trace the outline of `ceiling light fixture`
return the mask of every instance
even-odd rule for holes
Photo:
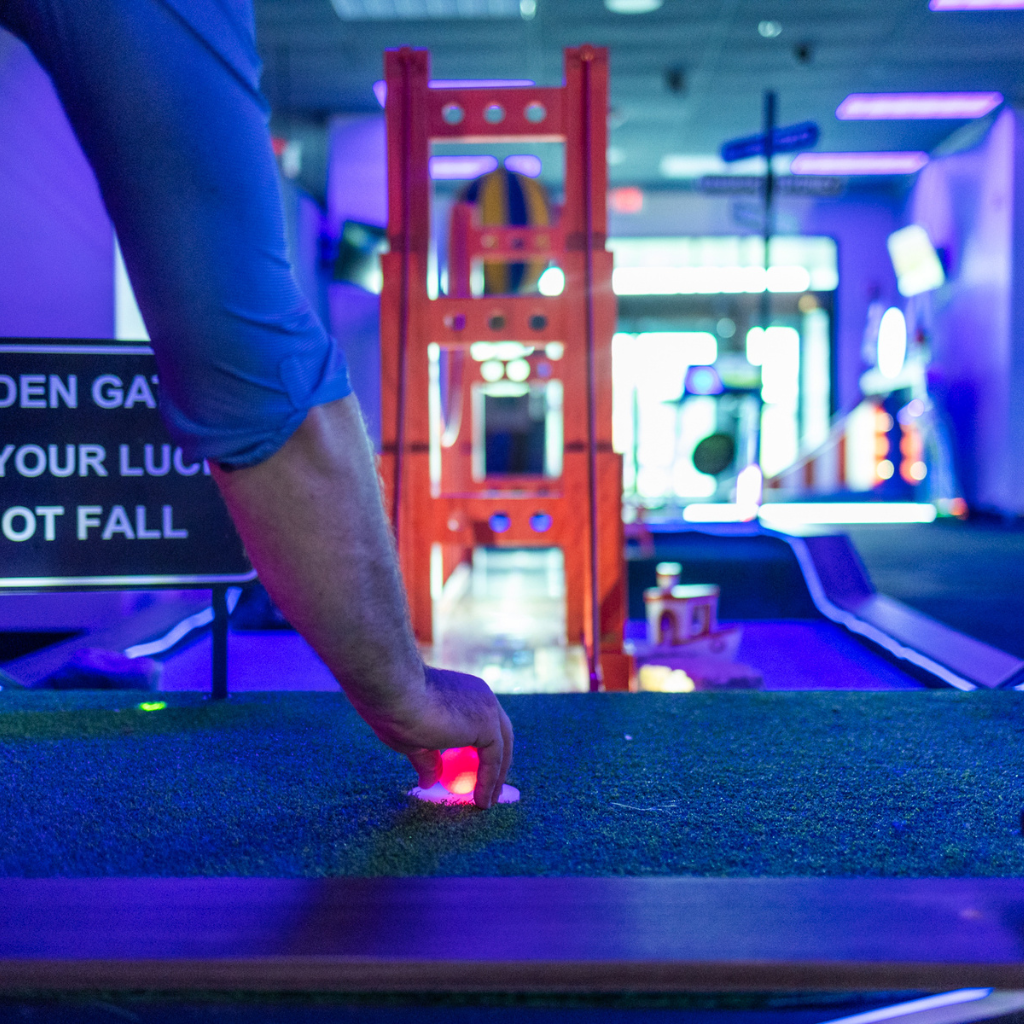
[[[432,89],[490,89],[531,87],[536,84],[534,80],[520,79],[436,79],[428,81],[428,87]],[[385,106],[387,94],[387,83],[383,80],[378,80],[373,83],[373,92],[380,106]]]
[[[783,27],[780,22],[773,20],[763,20],[758,23],[758,31],[761,36],[765,38],[776,38],[782,33]]]
[[[521,17],[519,0],[330,0],[337,14],[343,20],[375,20],[382,21],[405,20],[423,20],[476,18],[497,19],[517,18]]]
[[[856,175],[899,175],[915,173],[928,163],[928,155],[923,152],[865,152],[823,153],[801,153],[794,159],[791,169],[794,174],[851,176]]]
[[[846,97],[836,110],[836,118],[843,120],[962,119],[970,119],[983,116],[999,106],[1004,101],[1000,92],[929,92],[925,93],[855,93]]]
[[[669,154],[663,155],[660,161],[659,168],[662,177],[673,179],[689,179],[698,178],[708,175],[759,175],[764,173],[764,157],[753,157],[727,164],[718,154]],[[792,154],[778,154],[773,157],[773,170],[778,174],[786,174],[790,169],[793,158]]]
[[[934,11],[989,10],[1011,10],[1024,9],[1024,0],[930,0],[929,8]]]
[[[663,0],[604,0],[605,6],[609,11],[618,14],[644,14],[652,12],[660,8],[663,4]]]

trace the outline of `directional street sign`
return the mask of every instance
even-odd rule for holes
[[[786,196],[812,196],[833,197],[842,194],[844,186],[843,179],[830,176],[799,175],[782,177],[777,180],[775,187],[778,194]],[[699,179],[698,187],[701,192],[719,195],[748,195],[763,196],[765,191],[765,182],[762,176],[722,175],[707,175]]]
[[[816,123],[808,121],[781,128],[775,128],[772,132],[772,151],[777,154],[797,151],[812,147],[817,143],[820,133]],[[765,152],[765,133],[731,140],[723,145],[721,152],[722,159],[729,163],[757,156],[763,156]]]

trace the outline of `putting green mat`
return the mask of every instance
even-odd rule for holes
[[[782,692],[766,693],[519,696],[502,698],[517,731],[516,757],[509,781],[522,788],[522,803],[485,812],[413,803],[404,793],[416,780],[404,759],[381,746],[340,693],[246,693],[216,705],[198,694],[161,694],[167,708],[139,710],[144,694],[5,692],[0,695],[0,874],[14,876],[647,875],[1015,876],[1024,873],[1020,812],[1024,797],[1024,694],[1009,692]]]

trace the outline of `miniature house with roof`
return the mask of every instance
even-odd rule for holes
[[[717,607],[720,590],[718,586],[709,584],[677,585],[667,588],[649,588],[644,594],[647,623],[648,642],[660,646],[677,646],[717,632]]]
[[[678,563],[659,563],[656,567],[658,586],[644,590],[647,642],[633,641],[630,648],[637,668],[632,689],[679,692],[695,690],[757,689],[764,685],[760,671],[735,661],[742,634],[739,625],[720,627],[717,620],[719,586],[711,584],[679,585],[682,568]]]
[[[720,587],[712,584],[679,584],[683,566],[674,562],[663,562],[656,566],[658,586],[644,590],[647,630],[647,642],[650,647],[663,650],[672,649],[679,654],[699,654],[704,656],[734,658],[739,644],[740,634],[738,627],[719,628],[717,616]]]

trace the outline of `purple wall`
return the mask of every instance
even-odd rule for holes
[[[0,336],[114,337],[113,234],[92,173],[70,129],[49,80],[24,45],[0,29],[0,194],[3,198],[0,247]]]
[[[384,226],[387,220],[385,126],[382,115],[347,115],[333,118],[330,125],[328,175],[326,204],[327,230],[336,237],[344,220],[348,219]]]
[[[328,323],[328,315],[323,275],[320,265],[321,234],[323,230],[324,215],[316,201],[296,183],[283,176],[280,180],[285,219],[288,253],[296,279],[302,292],[324,323]]]
[[[905,221],[923,225],[935,246],[948,254],[948,284],[929,296],[933,353],[929,387],[944,407],[953,429],[957,466],[969,504],[1008,513],[1024,513],[1024,297],[1014,265],[1024,267],[1024,198],[1020,173],[1023,144],[1019,115],[1008,109],[1001,114],[982,143],[972,150],[936,159],[921,172],[908,203]]]
[[[331,121],[325,227],[330,236],[337,239],[345,219],[383,226],[387,223],[386,163],[384,120],[382,115],[369,116],[357,115],[337,117]],[[379,298],[351,285],[340,283],[328,286],[331,331],[341,344],[348,360],[353,388],[360,402],[370,435],[376,445],[380,444],[380,375]]]

